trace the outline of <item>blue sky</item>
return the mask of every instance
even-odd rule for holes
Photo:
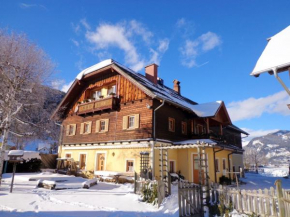
[[[57,73],[52,81],[53,86],[60,89],[65,89],[81,70],[107,58],[111,58],[144,74],[144,66],[154,62],[159,65],[159,77],[163,78],[167,86],[173,86],[172,80],[177,79],[181,81],[182,94],[199,103],[222,100],[226,103],[234,124],[248,131],[254,136],[261,135],[277,129],[289,129],[290,110],[285,105],[290,103],[290,99],[275,78],[267,74],[263,74],[258,79],[249,75],[267,43],[266,39],[290,25],[289,1],[233,1],[182,1],[172,3],[176,1],[62,1],[51,0],[47,1],[6,1],[0,0],[0,28],[6,28],[27,34],[28,38],[45,50],[57,65]],[[289,83],[286,73],[282,73],[281,77]]]

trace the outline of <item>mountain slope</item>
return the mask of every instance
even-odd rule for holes
[[[260,152],[266,157],[268,158],[269,163],[274,164],[288,164],[288,160],[290,160],[290,131],[286,130],[279,130],[279,131],[265,135],[266,136],[257,137],[251,140],[249,143],[244,149],[254,148]]]

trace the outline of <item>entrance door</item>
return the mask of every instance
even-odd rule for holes
[[[97,154],[97,170],[101,171],[105,170],[105,153],[99,153],[101,154]]]
[[[193,154],[193,182],[197,184],[199,184],[199,159],[198,154]],[[203,178],[204,176],[204,172],[202,169],[202,176]],[[202,178],[202,184],[204,183],[204,179]]]
[[[86,154],[80,154],[79,166],[80,170],[85,170],[86,166]]]

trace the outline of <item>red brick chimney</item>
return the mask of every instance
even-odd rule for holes
[[[145,77],[150,81],[155,84],[157,84],[157,79],[158,69],[158,65],[157,65],[153,63],[154,64],[149,65],[145,67]]]
[[[181,90],[180,83],[178,80],[174,80],[173,82],[174,84],[174,88],[173,86],[174,91],[176,91],[179,95],[180,93],[180,88]]]

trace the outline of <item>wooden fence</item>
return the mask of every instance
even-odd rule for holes
[[[193,183],[181,181],[179,181],[178,186],[178,194],[179,212],[179,216],[192,216],[196,215],[198,216],[202,215],[202,193],[201,188],[200,186]]]
[[[208,203],[203,203],[205,202],[204,197],[205,192],[202,186],[197,185],[193,183],[181,181],[179,182],[178,191],[179,216],[191,216],[195,215],[199,216],[203,216],[203,210],[209,210],[206,206],[222,203],[229,207],[230,203],[234,209],[240,213],[264,217],[290,217],[290,191],[282,189],[281,184],[281,180],[275,181],[276,189],[272,187],[270,189],[248,190],[240,190],[224,186],[212,187],[209,191],[209,199]],[[212,214],[214,213],[204,213],[204,215]]]
[[[57,169],[56,168],[57,160],[56,160],[57,158],[57,154],[40,154],[43,168]]]
[[[224,200],[223,203],[227,205],[231,203],[233,208],[239,212],[250,215],[255,214],[256,216],[275,217],[290,217],[290,192],[282,189],[280,180],[277,180],[275,184],[276,186],[276,191],[272,186],[270,189],[248,190],[242,190],[232,189],[225,187],[221,186],[217,189],[210,189],[210,203],[213,204],[220,203],[220,200]]]

